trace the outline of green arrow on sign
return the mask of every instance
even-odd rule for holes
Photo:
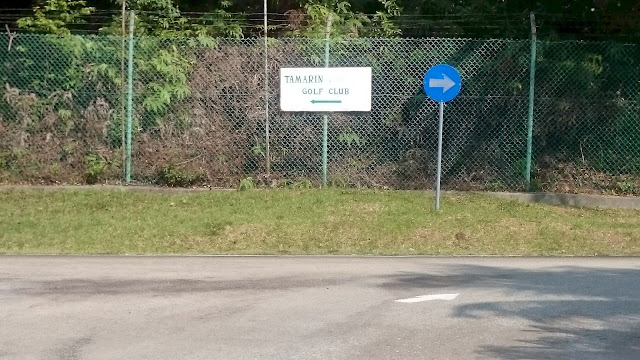
[[[342,103],[342,101],[340,100],[311,100],[312,105],[313,104],[324,103]]]

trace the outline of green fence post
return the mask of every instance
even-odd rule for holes
[[[126,94],[127,92],[125,76],[125,68],[126,46],[127,39],[126,38],[126,1],[122,0],[121,25],[121,65],[120,74],[121,84],[120,88],[121,92],[120,99],[121,133],[122,165],[122,175],[124,180],[126,181],[126,126],[125,120],[126,116]]]
[[[525,170],[525,187],[526,191],[531,191],[531,173],[532,151],[532,133],[533,127],[534,105],[535,76],[536,58],[536,52],[537,34],[535,20],[535,16],[533,12],[530,13],[531,31],[530,70],[529,98],[528,111],[527,140],[526,169]]]
[[[125,178],[126,184],[129,184],[131,180],[131,169],[132,147],[132,116],[133,108],[132,110],[133,102],[133,62],[134,40],[133,31],[134,33],[134,21],[135,15],[132,10],[130,13],[129,35],[128,54],[128,69],[127,92],[127,113],[126,144],[126,157]]]
[[[327,186],[327,168],[328,136],[328,117],[325,112],[323,115],[323,132],[322,167],[323,177],[322,186],[325,187]],[[331,27],[332,17],[330,13],[327,20],[327,24],[325,38],[325,67],[328,68],[329,66],[329,43]]]

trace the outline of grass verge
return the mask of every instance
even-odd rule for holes
[[[444,196],[439,214],[433,211],[433,198],[429,193],[413,191],[321,190],[281,190],[230,192],[151,193],[102,190],[67,190],[49,191],[0,189],[0,253],[9,254],[348,254],[407,255],[430,254],[607,255],[640,255],[640,211],[585,209],[530,204],[478,195]]]

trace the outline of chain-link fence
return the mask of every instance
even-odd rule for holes
[[[565,192],[585,192],[593,189],[606,192],[640,194],[640,122],[638,102],[640,94],[640,46],[636,44],[573,42],[538,42],[538,49],[536,81],[534,147],[537,167],[533,177],[538,186],[546,190]]]
[[[145,37],[135,39],[132,56],[132,143],[131,178],[133,182],[176,186],[207,185],[232,188],[249,176],[257,186],[319,186],[322,175],[322,113],[293,113],[279,111],[279,69],[283,67],[324,67],[324,40],[286,38],[269,40],[266,72],[264,39],[186,39]],[[330,39],[329,67],[372,67],[372,111],[328,114],[328,183],[335,186],[413,189],[433,188],[437,139],[437,104],[425,97],[421,84],[426,71],[437,63],[449,63],[460,71],[463,81],[461,95],[445,106],[443,161],[443,189],[524,190],[526,177],[530,60],[530,41],[451,39]],[[120,182],[126,160],[123,145],[126,117],[127,72],[123,65],[122,39],[117,37],[53,36],[21,34],[9,43],[9,36],[0,36],[0,93],[0,180],[9,182],[50,183]],[[534,113],[532,183],[533,190],[633,193],[640,191],[640,121],[638,117],[640,46],[614,43],[537,42]],[[265,72],[268,76],[269,91],[265,100]]]
[[[121,153],[120,126],[122,119],[118,110],[122,93],[120,86],[120,39],[112,37],[62,37],[21,34],[14,38],[4,35],[0,36],[0,181],[35,183],[90,183],[118,179],[122,162],[118,160]]]

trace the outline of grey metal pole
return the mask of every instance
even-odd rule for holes
[[[134,41],[134,23],[135,15],[132,10],[130,13],[129,37],[128,52],[128,71],[127,94],[127,117],[126,140],[126,156],[125,179],[126,184],[130,184],[131,178],[132,144],[132,133],[133,95],[133,63]]]
[[[328,138],[328,117],[326,113],[323,113],[323,133],[322,166],[322,175],[323,177],[322,186],[325,187],[327,186],[327,176]],[[332,16],[330,13],[327,20],[326,32],[325,37],[325,67],[328,68],[329,66],[329,41],[331,28]]]
[[[438,212],[440,208],[440,193],[441,171],[442,148],[443,118],[443,114],[444,102],[439,102],[439,111],[438,144],[437,163],[436,186],[436,193],[435,208]]]
[[[526,191],[530,191],[531,187],[531,173],[532,151],[532,131],[533,127],[534,105],[535,78],[536,58],[536,52],[537,34],[535,22],[535,16],[533,12],[530,14],[531,28],[531,46],[530,69],[530,77],[529,96],[528,113],[527,136],[527,151],[526,158],[525,181],[525,187]]]
[[[268,33],[267,10],[267,0],[264,0],[264,49],[265,53],[264,60],[265,90],[265,131],[266,153],[266,170],[268,176],[271,170],[270,155],[270,134],[269,111],[269,84],[268,61]]]

